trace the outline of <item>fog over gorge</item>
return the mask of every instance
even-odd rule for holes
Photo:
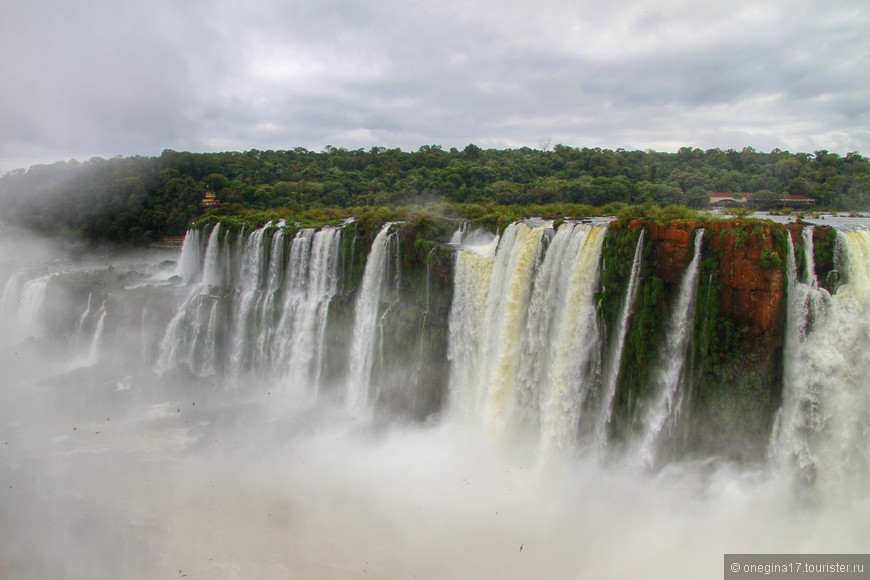
[[[519,389],[514,410],[498,410],[498,372],[490,376],[488,389],[470,398],[454,367],[441,404],[425,397],[424,375],[395,352],[381,360],[374,347],[370,389],[351,404],[353,361],[327,354],[313,375],[317,349],[289,331],[284,338],[256,319],[272,304],[284,313],[271,315],[299,330],[309,323],[329,350],[336,322],[327,318],[317,331],[316,260],[329,269],[328,250],[352,229],[305,231],[284,237],[281,229],[221,239],[219,228],[188,235],[183,252],[160,250],[129,255],[69,256],[64,248],[3,227],[3,315],[0,493],[0,573],[9,578],[258,578],[281,577],[320,578],[533,578],[710,578],[720,576],[724,552],[862,553],[869,539],[866,450],[809,444],[816,472],[811,483],[776,460],[739,463],[717,454],[660,462],[652,470],[632,446],[612,441],[603,455],[593,433],[584,439],[582,425],[600,414],[578,409],[581,435],[546,444],[554,421],[541,383],[541,404],[524,403]],[[498,262],[511,243],[513,257],[550,235],[549,249],[532,277],[544,281],[550,256],[562,258],[562,249],[594,252],[600,225],[560,226],[531,223],[511,226],[500,241],[481,233],[461,235],[449,336],[455,349],[462,312],[459,303],[474,294],[460,271],[492,259],[492,278],[521,279],[522,262]],[[380,304],[390,303],[391,238],[398,227],[386,225],[375,240],[354,305],[362,309],[367,277],[381,283]],[[504,346],[510,341],[510,310],[496,315]],[[311,347],[305,373],[282,363]],[[370,273],[379,242],[384,253],[380,277]],[[866,424],[866,392],[847,406],[865,405],[855,419]],[[537,281],[526,298],[531,309],[545,282]],[[559,361],[558,352],[546,350],[528,360]],[[282,339],[291,350],[281,359],[271,359]],[[189,334],[172,334],[181,312]],[[394,376],[416,397],[390,389]],[[241,324],[253,347],[233,339]],[[339,327],[347,342],[364,331]],[[524,376],[525,357],[519,355],[514,377]],[[582,270],[569,290],[582,293]],[[543,371],[557,385],[563,379],[552,369]],[[271,258],[264,241],[271,235]]]

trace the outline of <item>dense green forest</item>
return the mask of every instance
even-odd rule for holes
[[[4,220],[48,233],[116,243],[143,244],[184,233],[189,223],[204,213],[199,203],[206,191],[212,189],[225,205],[207,211],[228,214],[272,211],[285,216],[334,218],[346,213],[379,211],[389,213],[403,206],[433,206],[466,217],[512,214],[502,206],[546,206],[554,215],[611,211],[622,204],[683,205],[696,208],[706,208],[710,192],[750,192],[758,199],[774,199],[784,193],[806,195],[816,199],[818,208],[846,211],[870,209],[870,161],[856,152],[843,156],[822,150],[811,154],[774,150],[766,154],[750,148],[735,150],[684,148],[675,153],[577,148],[563,146],[502,150],[484,149],[472,144],[461,150],[425,146],[414,152],[374,147],[368,150],[348,150],[329,146],[318,152],[305,150],[194,153],[166,150],[158,157],[122,157],[63,162],[9,172],[0,179],[0,213]]]

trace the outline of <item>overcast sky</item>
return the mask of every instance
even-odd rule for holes
[[[542,141],[578,146],[674,151],[682,146],[802,151],[870,152],[870,4],[865,0],[760,1],[475,0],[298,0],[3,0],[0,12],[0,171],[61,160],[136,154],[157,155],[164,149],[200,151],[342,147],[351,149],[383,146],[414,150],[427,143],[460,148],[471,142],[483,147],[537,147]]]

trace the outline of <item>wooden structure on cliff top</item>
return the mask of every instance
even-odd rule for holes
[[[217,207],[221,205],[221,200],[217,199],[215,193],[212,191],[208,191],[200,203],[200,206],[204,208]]]

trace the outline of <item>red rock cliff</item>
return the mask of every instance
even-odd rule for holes
[[[678,285],[691,257],[695,230],[700,227],[705,228],[705,248],[715,249],[719,256],[718,281],[720,285],[720,302],[723,312],[729,313],[742,332],[757,335],[771,332],[780,333],[784,315],[785,283],[783,271],[762,260],[762,253],[778,252],[773,234],[774,224],[756,223],[746,224],[739,221],[715,222],[677,221],[663,224],[633,220],[628,227],[645,227],[653,244],[652,259],[656,261],[655,274],[671,285]],[[785,256],[778,256],[784,262]]]
[[[785,257],[779,255],[773,235],[774,224],[744,224],[740,222],[714,222],[706,225],[710,246],[720,252],[719,267],[720,299],[723,311],[731,313],[733,319],[744,332],[748,329],[755,335],[771,332],[781,334],[784,317],[785,291],[785,278],[781,267],[771,267],[769,261],[762,260],[762,255],[766,253],[772,258],[772,251],[784,263]]]

